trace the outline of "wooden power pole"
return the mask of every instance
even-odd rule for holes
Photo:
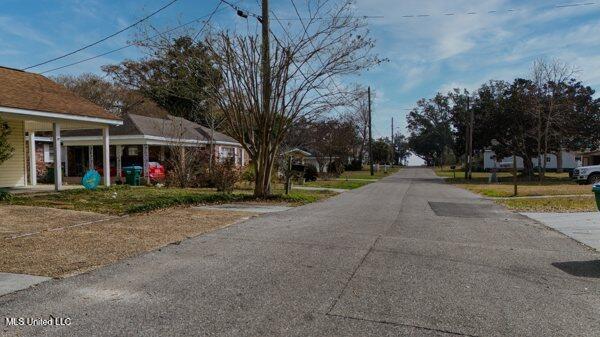
[[[259,20],[262,26],[261,61],[261,66],[262,102],[262,115],[265,121],[270,116],[271,102],[270,98],[272,93],[271,82],[270,53],[270,38],[269,15],[269,0],[262,0],[262,14],[260,20]],[[270,177],[264,176],[259,177],[259,179],[261,186],[255,186],[255,193],[257,189],[263,194],[268,193],[271,191],[265,191],[266,183]],[[267,162],[260,162],[265,159],[266,153],[259,154],[258,162],[254,165],[265,165]],[[262,152],[268,149],[265,148],[258,150]]]
[[[270,57],[270,39],[269,16],[269,0],[262,0],[262,13],[261,20],[262,28],[261,63],[262,90],[263,88],[262,96],[263,112],[266,117],[269,113],[270,107],[271,85],[270,80],[271,80]]]
[[[467,95],[466,102],[466,111],[468,116],[466,135],[465,142],[467,165],[465,172],[465,179],[472,180],[473,153],[473,145],[474,123],[474,115],[473,111],[470,107],[470,97],[471,96]]]
[[[369,85],[368,90],[368,107],[369,129],[369,153],[370,171],[370,175],[374,177],[374,164],[373,160],[372,143],[372,119],[371,98],[371,90]]]
[[[391,121],[391,156],[390,161],[392,165],[392,167],[395,161],[395,152],[394,133],[394,120],[392,116]]]

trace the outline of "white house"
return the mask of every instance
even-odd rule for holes
[[[487,171],[495,168],[500,169],[509,169],[513,167],[513,160],[512,156],[499,159],[495,157],[495,153],[491,150],[484,150],[484,169]],[[578,166],[580,166],[579,158],[575,152],[563,151],[561,152],[562,160],[562,169],[573,169]],[[546,157],[546,169],[551,170],[557,169],[557,156],[554,154],[548,154]],[[523,169],[523,159],[517,155],[517,169]],[[539,158],[533,158],[532,161],[534,167],[538,166]]]

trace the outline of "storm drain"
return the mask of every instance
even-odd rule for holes
[[[429,204],[431,208],[437,216],[469,218],[484,218],[497,217],[498,213],[493,205],[482,204],[464,203],[436,202],[431,202],[430,200]]]

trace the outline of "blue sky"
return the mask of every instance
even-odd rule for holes
[[[600,89],[600,0],[593,5],[561,8],[553,6],[575,3],[566,1],[549,1],[459,0],[447,1],[357,0],[356,9],[360,15],[384,16],[369,20],[371,33],[377,41],[376,49],[381,57],[389,58],[390,62],[353,80],[372,87],[376,97],[374,101],[374,124],[376,136],[390,134],[390,119],[394,117],[396,125],[404,128],[406,111],[421,97],[430,97],[439,91],[446,91],[458,86],[473,89],[489,79],[509,79],[527,76],[533,60],[540,57],[561,59],[580,69],[579,78],[594,88]],[[165,4],[168,0],[3,0],[0,16],[0,65],[22,68],[75,49],[124,27]],[[151,19],[153,26],[163,29],[206,15],[214,9],[217,0],[181,0]],[[99,73],[100,65],[118,62],[126,58],[138,58],[143,55],[134,47],[51,74],[92,72]],[[133,37],[134,30],[118,36],[76,55],[49,65],[34,69],[39,71],[82,59],[122,46]],[[238,29],[247,29],[246,22],[225,9],[213,18],[217,26]],[[282,17],[290,16],[289,0],[272,0],[272,6]],[[256,0],[242,0],[239,6],[258,11]],[[426,17],[403,17],[407,15],[430,15]],[[444,13],[456,13],[450,17]]]

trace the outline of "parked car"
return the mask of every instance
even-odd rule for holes
[[[600,182],[600,165],[594,165],[592,166],[584,166],[578,167],[574,169],[572,175],[572,179],[576,181],[580,184],[595,184]]]

